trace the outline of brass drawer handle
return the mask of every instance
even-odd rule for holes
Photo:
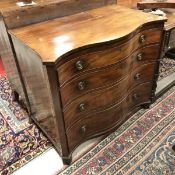
[[[87,126],[85,125],[80,128],[80,133],[86,133],[87,129]]]
[[[137,56],[137,60],[140,61],[144,60],[143,59],[143,53],[139,53]]]
[[[85,81],[82,81],[78,82],[78,88],[80,91],[84,90],[86,86],[86,82]]]
[[[84,66],[84,61],[80,60],[76,62],[75,66],[78,71],[83,70]]]
[[[141,78],[141,76],[138,72],[134,77],[135,80],[140,80]]]
[[[134,93],[132,97],[134,101],[135,100],[138,100],[139,99],[139,95],[136,93]]]
[[[139,40],[142,45],[145,41],[145,35],[141,35],[139,39]]]
[[[78,109],[80,112],[84,111],[86,106],[85,107],[85,103],[80,103],[78,107]]]

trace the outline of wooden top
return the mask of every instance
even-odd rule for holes
[[[117,0],[117,4],[123,6],[136,9],[137,7],[137,2],[138,4],[139,0]]]
[[[175,9],[164,9],[165,14],[166,13],[168,20],[165,24],[165,30],[167,30],[167,31],[172,29],[175,28]]]
[[[175,0],[167,0],[163,2],[164,1],[159,1],[157,0],[157,2],[154,0],[144,0],[146,1],[142,1],[137,3],[137,7],[140,9],[146,9],[150,8],[151,9],[156,8],[160,8],[162,9],[163,7],[163,11],[167,14],[168,21],[165,24],[165,30],[170,30],[175,27]]]
[[[120,38],[125,36],[131,33],[139,27],[146,23],[152,22],[154,23],[167,20],[166,18],[160,17],[155,15],[149,14],[143,12],[122,7],[116,5],[112,5],[88,11],[78,14],[41,23],[35,24],[21,28],[10,30],[9,33],[17,38],[30,47],[36,52],[40,55],[42,62],[47,63],[52,63],[56,61],[59,57],[68,52],[75,49],[85,46],[93,44],[105,42]]]
[[[21,2],[22,0],[21,1],[17,0],[0,0],[0,11],[3,12],[7,12],[7,11],[23,9],[23,10],[27,8],[31,8],[35,7],[48,5],[55,4],[62,4],[71,2],[72,3],[76,3],[76,0],[33,0],[36,4],[31,6],[25,5],[27,6],[21,7],[16,4],[17,2]],[[104,3],[103,0],[100,1],[104,4],[105,4],[110,3],[108,4],[113,4],[114,2],[114,0],[108,0]],[[94,5],[96,5],[99,1],[100,0],[94,0]],[[85,4],[90,4],[87,2],[82,2]]]
[[[21,1],[17,0],[0,0],[0,9],[3,13],[4,12],[12,10],[17,10],[22,8],[22,9],[35,7],[38,6],[43,6],[56,3],[61,3],[70,1],[72,0],[32,0],[37,4],[30,6],[27,5],[23,7],[18,6],[16,3]]]
[[[149,9],[156,8],[175,8],[175,0],[167,0],[163,1],[157,0],[158,1],[152,0],[142,0],[142,1],[137,3],[137,7],[140,9],[151,8]]]
[[[31,6],[25,5],[27,6],[21,7],[15,4],[19,1],[17,0],[0,0],[0,13],[4,20],[8,29],[16,28],[44,21],[53,19],[64,16],[71,15],[84,11],[97,8],[108,5],[115,4],[116,4],[116,0],[64,0],[33,0],[36,4]]]
[[[3,10],[5,10],[9,8],[15,8],[16,6],[16,4],[17,0],[1,0],[0,3],[0,8],[1,12]]]
[[[21,1],[16,0],[0,0],[0,10],[3,12],[10,10],[17,10],[22,8],[15,3],[19,2]],[[60,1],[61,0],[43,0],[45,1],[41,0],[34,0],[35,3],[36,1],[36,5],[30,6],[21,7],[24,9],[25,8],[30,8],[34,6],[42,5],[50,3],[52,3]]]
[[[15,8],[19,7],[15,4],[19,1],[17,0],[1,0],[0,3],[0,9],[1,11],[9,9]]]

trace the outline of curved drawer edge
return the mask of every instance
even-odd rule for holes
[[[73,98],[72,97],[70,101],[68,98],[67,102],[63,102],[64,108],[64,109],[70,104],[77,99],[82,96],[85,95],[89,94],[97,90],[99,91],[104,89],[107,88],[111,87],[118,83],[122,81],[126,76],[122,76],[121,78],[116,80],[111,83],[103,85],[104,86],[96,87],[92,88],[85,91],[86,92],[80,92],[82,93],[75,96]],[[146,66],[152,65],[154,68],[156,61],[152,61],[150,62],[146,62],[140,66],[139,65],[134,68],[134,69],[135,70],[131,69],[125,74],[129,75],[133,75],[131,74],[137,70],[141,70]],[[60,88],[61,94],[65,93],[64,88]],[[115,67],[115,64],[114,66],[108,67],[108,69]],[[63,98],[65,98],[62,95],[60,96]],[[101,72],[105,70],[108,70],[106,69],[102,70]],[[68,83],[67,87],[69,85]]]
[[[129,90],[127,94],[121,99],[115,103],[112,104],[106,108],[98,110],[94,110],[96,111],[90,113],[83,117],[83,119],[86,119],[90,117],[92,115],[99,114],[97,113],[102,113],[106,111],[108,111],[115,108],[116,107],[126,100],[133,92],[138,86],[142,86],[145,85],[145,86],[150,84],[150,85],[152,85],[152,82],[144,82],[144,83],[137,85],[134,87],[130,89]],[[79,120],[75,120],[72,124],[71,122],[71,125],[66,128],[66,132],[70,132],[68,131],[78,122],[82,120],[82,119],[77,119]],[[150,87],[150,96],[151,94],[152,86],[151,86]],[[143,104],[148,102],[142,102]],[[138,106],[138,103],[135,105]],[[140,106],[140,103],[139,104]]]
[[[83,75],[91,74],[99,72],[110,68],[121,64],[125,61],[131,57],[140,53],[139,51],[141,50],[141,53],[145,51],[147,49],[151,49],[149,48],[155,47],[155,49],[161,46],[160,45],[159,43],[155,43],[157,44],[152,44],[141,47],[139,47],[134,50],[132,50],[132,52],[126,56],[112,64],[110,64],[106,66],[99,67],[93,68],[79,72],[79,73],[74,75],[67,80],[63,82],[65,83],[60,84],[60,87],[63,88],[68,84],[75,80]],[[157,53],[156,57],[151,60],[143,60],[142,63],[144,64],[148,62],[155,62],[157,60],[158,56],[158,55]]]
[[[92,48],[100,46],[101,47],[102,45],[106,45],[106,46],[111,44],[116,41],[120,43],[120,42],[123,43],[135,36],[136,34],[145,30],[147,30],[155,28],[159,29],[161,33],[163,31],[164,21],[166,20],[161,20],[159,21],[156,21],[148,22],[138,26],[133,30],[129,32],[127,33],[129,34],[125,34],[121,37],[117,38],[118,37],[107,39],[109,40],[103,40],[98,42],[92,43],[86,44],[88,45],[83,45],[80,47],[74,48],[71,50],[70,50],[63,54],[59,57],[57,59],[55,62],[55,65],[58,66],[62,64],[66,61],[65,57],[67,57],[71,55],[73,56],[75,54],[81,51],[88,49],[92,49]],[[49,64],[49,62],[43,62],[43,64]]]
[[[113,131],[114,131],[120,127],[118,126],[121,126],[125,121],[126,123],[126,119],[127,121],[131,115],[134,114],[135,111],[139,109],[142,109],[142,105],[147,105],[148,103],[148,105],[152,102],[150,101],[144,101],[146,102],[142,102],[134,106],[132,110],[131,110],[129,115],[124,118],[124,119],[117,122],[111,127],[108,128],[104,130],[97,133],[95,133],[92,135],[87,136],[87,137],[77,144],[71,149],[70,150],[70,154],[72,154],[76,148],[86,141],[87,141],[94,138],[109,134],[110,133]]]

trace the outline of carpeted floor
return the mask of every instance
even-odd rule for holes
[[[160,72],[159,76],[159,80],[160,80],[169,75],[173,73],[174,71],[175,73],[175,58],[174,60],[172,59],[167,58],[163,58],[160,63],[159,72]]]
[[[26,113],[20,107],[17,103],[12,102],[11,97],[11,91],[8,80],[4,75],[0,75],[0,175],[8,175],[10,174],[42,153],[50,147],[47,140],[34,124],[28,124],[28,117]]]
[[[5,175],[10,175],[14,171],[29,162],[34,158],[39,155],[50,147],[48,140],[41,133],[34,124],[28,124],[28,117],[24,111],[20,109],[19,105],[11,101],[11,90],[9,86],[8,80],[6,79],[5,72],[2,66],[2,63],[0,63],[0,125],[0,174]],[[79,160],[74,164],[64,171],[63,174],[71,174],[70,172],[77,172],[72,174],[94,174],[101,173],[106,170],[106,174],[112,174],[111,172],[117,168],[113,166],[121,166],[128,158],[124,156],[123,151],[131,156],[131,153],[134,154],[134,144],[138,143],[142,143],[141,138],[147,138],[143,134],[149,131],[143,129],[136,126],[135,129],[126,130],[125,126],[130,127],[134,125],[134,119],[139,120],[135,118],[137,117],[141,118],[140,114],[144,115],[145,111],[141,111],[131,119],[122,127],[117,131],[100,143],[85,156]],[[161,74],[161,78],[165,77],[172,72],[169,68],[175,65],[174,61],[166,60],[166,65],[164,61],[160,69]],[[127,132],[129,135],[122,135],[119,141],[114,144],[113,143],[113,147],[105,147],[103,152],[101,151],[103,146],[106,146],[111,139],[114,140],[113,136],[114,137],[118,138],[117,133],[122,134],[118,132]],[[147,116],[145,119],[145,122],[154,119],[158,120],[162,117],[156,118]],[[139,166],[143,168],[147,162],[142,165],[138,165],[138,174],[143,174],[139,172]],[[120,151],[116,158],[114,150],[118,150]],[[139,124],[141,125],[145,125],[149,124],[144,122]],[[83,165],[81,164],[85,161],[89,161]],[[124,143],[124,141],[126,142],[124,146],[120,143]],[[129,167],[131,164],[125,164]],[[133,122],[132,124],[127,123],[129,122]],[[169,104],[166,102],[165,106]],[[137,149],[141,147],[138,145]],[[156,122],[155,120],[150,122]],[[130,136],[129,133],[133,133]],[[118,159],[119,156],[122,159]],[[115,158],[116,162],[113,162]],[[78,170],[77,167],[81,167]],[[144,144],[146,142],[143,140]]]
[[[95,175],[99,174],[104,175],[169,175],[175,175],[175,154],[171,148],[174,143],[175,145],[175,87],[170,90],[154,103],[149,110],[141,110],[134,115],[118,129],[113,133],[107,137],[90,151],[62,172],[61,171],[60,175],[69,175],[73,174],[80,175]]]

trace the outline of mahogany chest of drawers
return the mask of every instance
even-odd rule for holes
[[[14,100],[19,99],[18,101],[22,106],[24,103],[29,112],[30,111],[30,107],[21,75],[20,74],[20,68],[18,67],[18,63],[16,59],[15,53],[13,53],[13,45],[11,44],[11,40],[8,35],[7,30],[8,30],[32,24],[49,20],[73,14],[79,13],[84,11],[101,7],[109,5],[116,4],[116,0],[85,0],[87,1],[81,0],[34,0],[35,4],[31,5],[21,6],[17,5],[18,0],[0,0],[0,58],[2,59],[6,72],[11,87],[14,92]]]
[[[63,159],[64,163],[69,163],[71,159],[71,154],[76,147],[88,139],[111,132],[128,119],[131,114],[142,107],[147,107],[151,102],[154,95],[158,70],[159,56],[162,38],[161,39],[165,18],[156,16],[114,5],[84,12],[70,16],[39,23],[15,29],[9,31],[14,47],[21,74],[26,90],[30,105],[31,117],[46,134],[48,136]]]

